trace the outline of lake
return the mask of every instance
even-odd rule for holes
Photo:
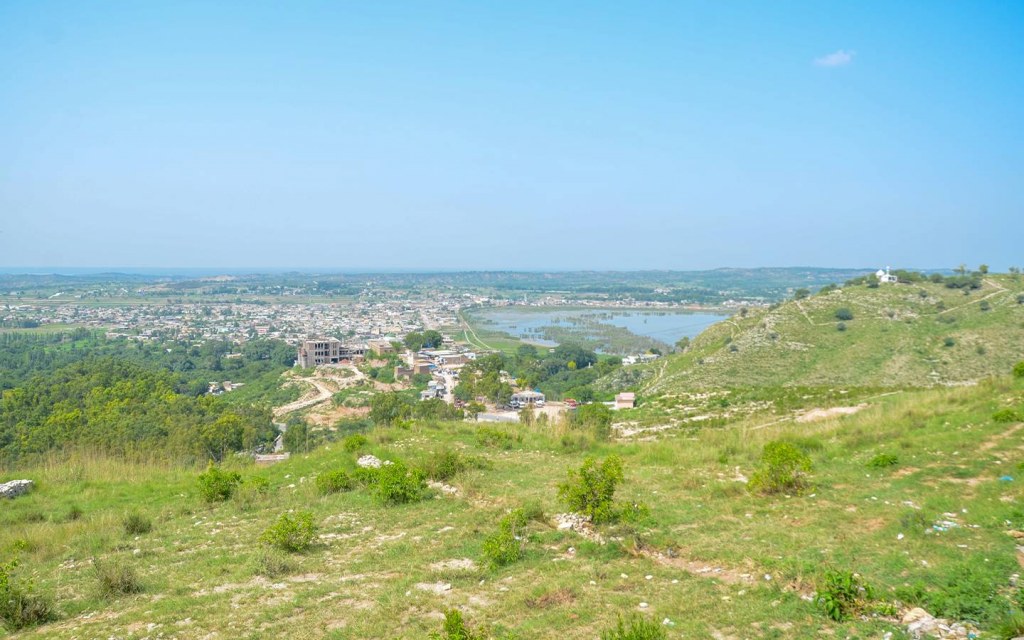
[[[506,308],[477,309],[472,312],[474,316],[488,321],[487,328],[502,331],[535,343],[552,346],[556,343],[536,336],[536,330],[550,326],[571,326],[579,324],[584,319],[624,328],[637,335],[648,337],[670,345],[684,337],[693,338],[709,326],[730,317],[722,314],[673,310],[566,308],[547,309],[527,308]]]

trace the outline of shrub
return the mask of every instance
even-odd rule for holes
[[[264,547],[260,547],[257,551],[252,563],[253,572],[257,575],[261,575],[270,578],[276,578],[290,573],[295,569],[288,557],[276,549]]]
[[[594,458],[587,458],[579,470],[570,470],[566,481],[559,486],[559,497],[566,502],[570,509],[590,517],[594,523],[614,521],[618,515],[613,504],[614,493],[618,484],[624,479],[621,459],[613,454],[599,464]]]
[[[806,474],[812,470],[812,464],[810,458],[794,445],[787,442],[776,441],[767,443],[764,447],[758,469],[754,473],[748,486],[753,490],[768,494],[773,493],[798,493],[806,487]]]
[[[335,470],[322,473],[317,476],[315,481],[316,489],[320,495],[327,495],[344,491],[349,491],[355,487],[355,480],[348,473],[343,470]]]
[[[1024,378],[1024,360],[1016,364],[1013,369],[1013,374],[1015,378]]]
[[[843,571],[829,570],[826,574],[824,588],[818,591],[815,602],[824,612],[826,616],[835,621],[841,622],[864,611],[873,597],[872,588],[862,580],[860,576],[849,571]]]
[[[482,446],[497,448],[508,449],[512,448],[517,441],[521,441],[521,436],[514,437],[507,431],[502,430],[490,427],[479,427],[476,433],[476,441]]]
[[[147,517],[137,512],[130,512],[123,520],[123,526],[126,534],[132,536],[146,534],[152,530],[152,521]]]
[[[871,468],[880,469],[898,465],[898,457],[893,454],[881,453],[876,455],[868,461],[867,466]]]
[[[254,476],[245,480],[234,493],[232,497],[242,510],[248,510],[268,495],[270,491],[270,481],[261,476]]]
[[[447,481],[466,469],[468,465],[460,454],[450,449],[445,449],[440,452],[435,454],[430,457],[424,466],[424,470],[429,478],[439,481]]]
[[[0,564],[0,628],[11,632],[49,622],[56,618],[56,613],[50,600],[35,593],[31,582],[23,585],[19,584],[12,575],[17,565],[17,560],[4,564]]]
[[[104,597],[115,597],[143,592],[143,587],[133,567],[122,562],[108,563],[93,559],[93,566],[100,594]]]
[[[591,430],[596,440],[607,440],[611,434],[611,426],[613,418],[612,410],[602,403],[591,403],[580,407],[569,415],[569,423],[571,427]]]
[[[356,433],[345,437],[342,443],[343,448],[346,452],[355,453],[362,451],[368,446],[369,440],[362,434]]]
[[[838,322],[836,326],[837,331],[841,332],[845,332],[847,329],[846,323],[842,322]]]
[[[1018,413],[1012,409],[1008,408],[1004,408],[993,413],[992,418],[993,421],[999,423],[1010,423],[1019,421],[1020,417]]]
[[[990,303],[986,300],[982,300],[979,305],[980,310],[983,311],[988,311],[992,308],[991,307]]]
[[[282,514],[275,523],[265,530],[260,537],[260,541],[270,546],[289,552],[300,552],[310,548],[316,536],[317,528],[313,521],[313,515],[309,512],[299,512],[293,517],[287,514]]]
[[[627,624],[620,616],[615,627],[604,631],[601,635],[601,640],[663,640],[666,636],[666,632],[663,626],[639,616],[632,616]]]
[[[521,558],[523,551],[523,544],[519,533],[528,520],[523,509],[516,509],[502,518],[499,523],[498,531],[484,540],[482,551],[487,564],[493,568],[497,568],[509,565]]]
[[[408,469],[401,461],[395,461],[391,464],[386,464],[373,471],[371,485],[376,496],[385,504],[394,505],[415,502],[423,498],[425,487],[424,473],[417,469]]]
[[[854,315],[850,309],[844,307],[836,310],[835,314],[835,318],[840,321],[850,321],[854,319]]]
[[[453,609],[445,612],[444,616],[444,620],[441,632],[432,632],[429,636],[430,640],[484,640],[485,636],[478,632],[467,626],[463,619],[461,612]]]
[[[946,337],[943,342],[943,346],[947,348],[950,348],[956,345],[956,342],[954,338],[950,337]]]
[[[211,463],[205,472],[198,476],[200,494],[205,501],[210,503],[224,501],[230,498],[238,485],[242,482],[241,476],[236,472],[226,472]]]

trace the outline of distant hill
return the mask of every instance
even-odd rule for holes
[[[650,395],[687,388],[704,389],[768,386],[829,385],[872,386],[924,386],[965,383],[1009,370],[1024,354],[1024,282],[1019,275],[974,276],[973,288],[951,278],[949,284],[926,281],[871,286],[858,284],[819,293],[800,300],[792,300],[771,308],[739,313],[702,333],[684,353],[671,356],[652,366],[643,390]]]

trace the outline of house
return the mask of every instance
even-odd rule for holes
[[[898,283],[898,277],[890,273],[890,268],[887,266],[885,270],[879,269],[875,274],[875,275],[880,283]]]
[[[616,395],[614,402],[613,409],[617,410],[634,408],[636,403],[635,393],[631,392],[623,392]]]
[[[515,393],[511,396],[510,402],[510,406],[515,409],[523,408],[529,406],[544,407],[546,399],[544,394],[538,391],[526,390]]]

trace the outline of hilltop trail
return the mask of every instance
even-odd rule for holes
[[[287,414],[320,404],[332,398],[335,392],[324,383],[331,382],[343,388],[366,379],[366,375],[354,367],[344,369],[354,374],[348,378],[337,378],[320,373],[316,376],[307,378],[296,378],[295,381],[308,383],[316,389],[316,395],[300,399],[273,409],[273,418],[279,418]]]

